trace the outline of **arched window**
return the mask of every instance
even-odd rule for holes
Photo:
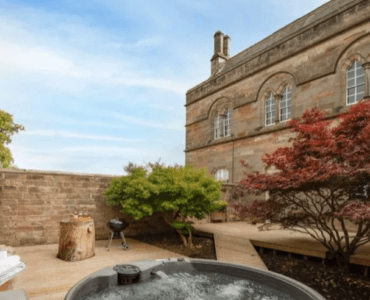
[[[224,117],[224,132],[225,136],[230,136],[231,134],[230,126],[231,122],[231,116],[232,112],[231,109],[228,109]]]
[[[360,101],[364,97],[365,81],[365,77],[364,70],[362,65],[359,61],[355,61],[348,70],[347,73],[347,103],[348,105],[356,103]]]
[[[217,139],[221,137],[221,118],[219,114],[218,113],[214,119],[214,138]]]
[[[276,106],[276,102],[274,96],[270,93],[266,101],[266,125],[270,125],[275,123]]]
[[[219,181],[225,181],[229,180],[229,171],[226,169],[220,169],[218,170],[217,170],[215,175],[215,179]]]
[[[280,105],[280,121],[284,121],[290,119],[291,117],[291,88],[285,87],[285,88],[282,94],[282,97]]]
[[[228,108],[226,111],[223,109],[219,109],[213,120],[213,122],[214,134],[213,132],[214,139],[218,139],[222,137],[232,136],[231,135],[231,130],[232,112],[232,108]]]

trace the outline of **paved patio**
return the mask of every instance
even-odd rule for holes
[[[124,250],[120,245],[121,241],[117,239],[112,242],[108,252],[106,248],[107,241],[96,241],[95,252],[95,256],[86,260],[75,262],[69,262],[61,260],[57,258],[58,248],[58,244],[21,247],[16,247],[16,253],[26,265],[26,270],[13,279],[12,286],[12,290],[23,288],[26,292],[30,300],[63,300],[70,288],[85,277],[96,271],[105,267],[137,260],[154,259],[162,259],[172,257],[186,257],[178,254],[128,238],[126,238],[127,242],[130,246],[130,250]]]
[[[130,246],[130,250],[125,251],[120,246],[121,240],[113,240],[108,252],[106,248],[107,240],[96,241],[95,256],[89,259],[77,262],[67,262],[56,258],[58,251],[58,244],[36,246],[16,247],[16,253],[26,265],[26,270],[12,280],[12,289],[24,288],[30,300],[63,300],[70,288],[83,278],[96,271],[105,267],[137,260],[154,259],[160,259],[172,257],[186,257],[175,253],[128,238],[127,242]],[[252,245],[256,246],[323,258],[327,256],[326,249],[318,242],[308,235],[287,230],[282,230],[276,225],[268,231],[259,231],[257,226],[243,222],[213,223],[194,225],[196,232],[214,236],[217,260],[243,264],[259,268],[267,269]],[[359,248],[357,253],[351,259],[352,263],[370,266],[370,245],[368,244]]]

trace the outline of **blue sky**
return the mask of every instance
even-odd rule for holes
[[[185,95],[187,90],[210,77],[210,59],[213,54],[213,35],[218,29],[231,36],[231,56],[235,55],[279,29],[328,1],[322,0],[241,0],[219,1],[173,0],[169,1],[113,0],[0,1],[0,108],[13,115],[14,122],[24,125],[26,130],[14,135],[10,146],[14,159],[14,164],[21,169],[50,170],[57,171],[124,175],[123,167],[130,161],[139,164],[160,161],[168,165],[177,163],[183,165],[185,161]]]

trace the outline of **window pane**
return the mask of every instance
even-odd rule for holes
[[[355,79],[352,79],[348,80],[348,84],[347,82],[348,86],[349,87],[353,87],[355,84]]]
[[[349,71],[356,69],[355,68],[355,63],[353,63],[349,69]]]
[[[356,76],[360,76],[364,75],[364,69],[361,67],[360,69],[356,69]]]
[[[356,97],[356,102],[358,102],[363,99],[364,95],[364,93],[359,93],[361,94],[357,94]]]
[[[349,96],[348,99],[348,104],[351,104],[355,102],[355,96],[353,95],[354,96]]]
[[[229,126],[225,126],[225,136],[228,136],[229,134]]]
[[[363,67],[361,63],[362,62],[356,61],[356,70],[363,69]]]
[[[348,89],[348,95],[350,96],[355,94],[355,88],[352,88]]]
[[[347,74],[347,79],[351,79],[355,77],[355,71],[349,71]]]
[[[366,86],[363,85],[359,85],[361,86],[357,86],[356,94],[357,93],[362,93],[363,95],[364,91],[364,87]]]
[[[365,76],[363,75],[361,76],[356,78],[356,85],[364,84],[365,82]]]

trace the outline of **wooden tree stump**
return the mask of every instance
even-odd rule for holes
[[[59,249],[57,257],[63,260],[68,261],[78,261],[82,260],[87,259],[95,255],[95,231],[93,219],[89,216],[82,216],[77,219],[73,220],[69,222],[60,222],[60,230]]]

